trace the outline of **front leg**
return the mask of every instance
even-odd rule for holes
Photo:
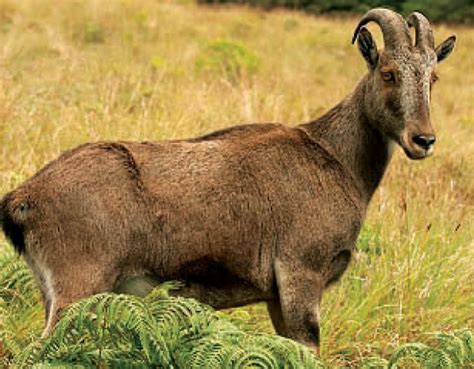
[[[275,272],[282,315],[284,322],[286,336],[310,347],[319,355],[320,337],[320,304],[324,285],[323,280],[320,274],[309,268],[302,263],[294,260],[288,260],[275,259]]]
[[[267,310],[269,314],[272,324],[276,333],[281,336],[285,337],[289,337],[287,331],[287,329],[283,315],[281,305],[278,296],[278,300],[271,300],[267,302]]]

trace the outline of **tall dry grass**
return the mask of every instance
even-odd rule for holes
[[[204,8],[187,1],[108,1],[90,0],[57,2],[42,0],[2,1],[0,7],[0,194],[10,190],[64,150],[84,142],[104,139],[153,140],[193,136],[242,122],[286,122],[291,125],[317,117],[349,93],[366,70],[364,63],[350,40],[357,19],[336,19],[313,17],[293,12],[266,12],[244,8]],[[398,150],[372,203],[359,244],[360,252],[349,271],[339,284],[326,293],[323,303],[323,357],[333,364],[352,365],[373,354],[386,354],[395,346],[408,340],[423,340],[426,332],[474,326],[474,183],[474,28],[435,26],[435,37],[439,41],[456,32],[459,40],[454,54],[439,67],[440,81],[433,91],[432,115],[438,138],[434,157],[421,162],[411,162]],[[228,43],[223,53],[234,53],[233,44],[244,50],[236,66],[219,68],[221,55],[214,47]],[[261,305],[248,308],[250,323],[259,322],[256,329],[271,329]]]

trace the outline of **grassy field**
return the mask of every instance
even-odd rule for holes
[[[186,1],[105,1],[93,0],[56,2],[41,0],[8,1],[0,0],[0,194],[12,189],[64,150],[85,142],[105,139],[154,140],[189,137],[243,122],[286,122],[291,125],[317,117],[349,93],[365,71],[365,64],[350,40],[357,19],[329,19],[282,11],[266,12],[244,8],[205,8]],[[439,43],[454,32],[459,40],[455,52],[439,69],[440,81],[433,91],[432,116],[438,138],[434,156],[422,162],[411,162],[398,149],[379,190],[374,197],[359,244],[359,253],[341,282],[326,292],[323,302],[322,323],[322,358],[330,365],[356,367],[364,358],[374,355],[386,356],[400,343],[428,341],[427,333],[465,328],[474,329],[474,92],[474,28],[435,26],[435,36]],[[43,320],[40,306],[31,306],[17,327],[18,335],[31,337],[39,334]],[[262,304],[233,313],[248,317],[247,329],[272,331]],[[9,318],[0,312],[0,332]]]

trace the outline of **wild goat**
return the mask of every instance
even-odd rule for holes
[[[410,159],[422,159],[432,154],[435,137],[430,120],[430,90],[436,80],[435,67],[454,49],[455,37],[450,37],[435,49],[430,24],[421,13],[413,13],[405,20],[394,11],[378,8],[369,11],[358,24],[353,38],[368,66],[368,72],[350,95],[319,119],[294,127],[277,124],[255,124],[236,126],[193,139],[162,142],[106,142],[88,143],[66,152],[47,165],[28,181],[2,198],[0,209],[4,232],[18,252],[24,256],[41,289],[46,313],[45,336],[51,332],[62,309],[75,300],[104,291],[112,291],[129,279],[149,276],[155,281],[178,279],[186,282],[179,294],[196,298],[219,309],[265,300],[276,332],[318,349],[319,345],[320,304],[324,288],[341,277],[348,266],[369,202],[383,175],[391,156],[391,142],[398,143]],[[382,30],[385,48],[379,52],[370,32],[363,26],[373,20]],[[408,26],[415,27],[416,40],[412,42]]]

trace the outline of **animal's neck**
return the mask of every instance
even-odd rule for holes
[[[350,95],[340,103],[317,120],[301,125],[315,140],[333,152],[337,159],[351,171],[362,193],[364,201],[368,203],[380,182],[391,157],[391,142],[375,128],[375,124],[372,125],[364,111],[364,98],[367,86],[364,78]]]

